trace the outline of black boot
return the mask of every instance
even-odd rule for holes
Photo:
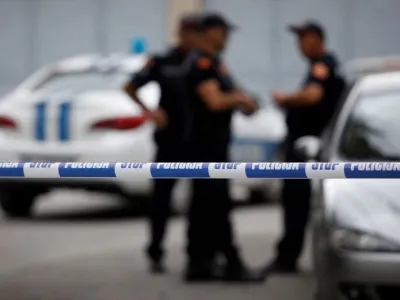
[[[163,254],[161,250],[159,248],[149,246],[151,247],[148,247],[146,252],[149,260],[149,269],[150,273],[155,274],[162,274],[166,272],[165,265],[164,267],[163,260]]]
[[[266,279],[267,275],[259,270],[252,270],[247,267],[241,262],[228,262],[223,270],[222,279],[227,282],[246,283],[263,283]]]
[[[213,262],[214,261],[203,260],[199,260],[197,261],[190,261],[187,266],[184,276],[184,280],[188,282],[204,282],[215,281],[220,279],[220,276],[218,274],[218,269]]]
[[[155,274],[164,274],[166,271],[164,264],[160,261],[150,260],[150,267],[149,269],[150,273]]]
[[[296,263],[289,262],[285,262],[278,259],[274,260],[264,267],[263,267],[261,272],[266,276],[273,273],[280,274],[294,274],[298,273],[298,269]]]

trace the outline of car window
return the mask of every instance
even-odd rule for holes
[[[94,70],[86,70],[88,71],[76,72],[66,72],[54,73],[38,85],[34,87],[34,90],[39,90],[56,91],[65,89],[74,91],[108,89],[120,89],[123,84],[130,78],[130,74],[117,71],[105,72]]]
[[[360,95],[348,119],[339,144],[339,149],[340,155],[349,160],[356,160],[369,161],[373,160],[382,161],[400,160],[400,119],[399,115],[400,109],[400,89],[393,89]]]

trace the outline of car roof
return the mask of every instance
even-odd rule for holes
[[[361,91],[366,92],[373,92],[381,90],[396,88],[400,87],[400,71],[395,72],[381,73],[367,75],[360,79],[358,85]]]
[[[64,59],[61,60],[50,65],[50,69],[54,72],[54,71],[63,72],[70,72],[84,70],[94,68],[117,68],[123,72],[132,73],[138,71],[144,65],[147,60],[148,55],[144,54],[135,54],[116,53],[109,55],[93,54],[81,55]]]
[[[115,53],[110,55],[103,55],[96,53],[91,54],[84,54],[67,58],[45,65],[34,73],[19,85],[15,90],[29,90],[31,89],[46,78],[55,73],[61,73],[80,72],[92,70],[102,70],[106,71],[111,69],[130,74],[138,72],[146,63],[148,59],[148,54]]]
[[[387,56],[383,56],[367,57],[359,58],[349,61],[345,66],[346,73],[353,77],[357,78],[372,74],[397,72],[400,71],[400,55],[389,55]]]

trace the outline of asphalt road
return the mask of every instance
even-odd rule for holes
[[[295,276],[271,276],[263,285],[246,285],[236,286],[218,283],[195,285],[185,285],[181,280],[181,273],[184,261],[184,223],[179,217],[172,220],[168,242],[169,255],[167,259],[169,272],[166,276],[153,276],[147,273],[146,264],[143,254],[143,246],[146,240],[146,224],[144,220],[116,204],[105,196],[61,191],[44,197],[37,208],[37,217],[31,221],[10,221],[0,217],[0,300],[7,300],[151,300],[183,299],[232,300],[245,298],[269,300],[312,300],[314,284],[309,257],[306,252],[302,261],[303,274]],[[249,264],[256,266],[266,262],[272,256],[274,243],[279,233],[279,210],[275,207],[240,208],[235,214],[236,227],[244,255]]]

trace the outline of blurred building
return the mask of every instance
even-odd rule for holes
[[[145,36],[148,40],[150,51],[161,50],[171,40],[172,24],[183,9],[198,9],[215,10],[223,12],[241,26],[234,38],[227,54],[232,70],[242,83],[263,95],[269,87],[292,88],[297,85],[299,79],[303,72],[304,65],[297,53],[293,37],[284,30],[288,22],[294,22],[309,18],[320,20],[329,30],[329,45],[336,50],[338,56],[343,60],[364,56],[398,53],[400,49],[400,37],[398,33],[398,21],[400,17],[400,1],[395,0],[230,0],[59,0],[0,0],[0,94],[9,89],[43,64],[68,56],[82,53],[101,52],[128,51],[130,41],[133,36]]]

